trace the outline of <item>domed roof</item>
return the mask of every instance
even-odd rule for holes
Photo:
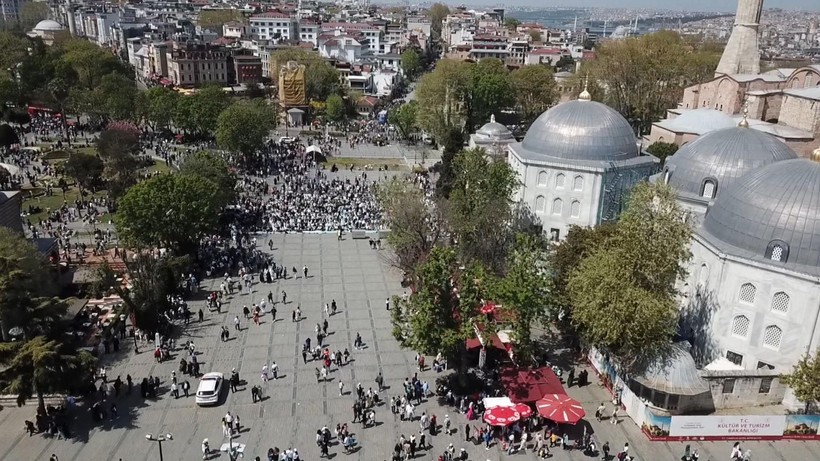
[[[737,124],[733,118],[715,109],[709,108],[701,108],[687,111],[673,119],[663,121],[662,126],[669,130],[680,133],[692,133],[700,135],[719,129],[735,127]]]
[[[807,159],[793,159],[773,163],[750,172],[724,190],[707,211],[702,229],[704,237],[727,253],[752,259],[766,260],[793,267],[804,272],[820,274],[820,162]]]
[[[35,31],[55,31],[64,30],[63,26],[59,23],[53,20],[46,19],[39,22],[37,24],[34,28]]]
[[[634,131],[627,121],[616,111],[608,106],[594,101],[580,99],[559,104],[540,115],[531,126],[526,134],[520,147],[523,155],[528,158],[548,160],[552,158],[567,160],[596,161],[618,161],[638,157],[638,150]]]
[[[491,115],[490,121],[477,130],[475,134],[481,139],[490,141],[509,140],[514,139],[512,132],[503,125],[495,121],[494,115]]]
[[[707,133],[679,149],[676,153],[666,160],[666,169],[670,172],[668,183],[685,196],[702,197],[707,200],[719,195],[730,184],[748,172],[774,162],[797,158],[797,154],[783,142],[768,134],[752,129],[736,126]],[[715,183],[712,197],[703,197],[703,190],[706,179],[713,179]]]

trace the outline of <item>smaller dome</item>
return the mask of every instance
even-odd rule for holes
[[[483,140],[492,141],[513,140],[514,138],[512,132],[503,125],[495,121],[494,115],[491,115],[490,121],[484,125],[478,130],[476,132],[477,137]]]
[[[797,154],[783,142],[771,135],[752,129],[736,126],[706,133],[683,147],[667,159],[668,183],[684,196],[701,197],[707,201],[717,196],[729,185],[750,171],[778,161],[797,158]],[[705,180],[714,180],[711,192],[704,197]]]
[[[65,28],[59,23],[53,20],[46,19],[41,21],[37,23],[33,30],[38,31],[59,31]]]
[[[689,110],[672,119],[659,122],[662,127],[678,133],[690,133],[699,135],[720,129],[736,127],[737,123],[732,117],[712,108],[698,108],[700,109]]]

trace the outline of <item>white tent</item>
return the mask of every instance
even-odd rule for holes
[[[515,405],[508,397],[487,397],[483,399],[483,404],[486,409],[497,407],[511,407]]]
[[[317,153],[321,154],[322,152],[321,148],[319,146],[313,145],[311,145],[306,148],[306,153]]]

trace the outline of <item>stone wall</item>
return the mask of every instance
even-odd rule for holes
[[[786,94],[780,112],[779,122],[789,126],[814,133],[816,137],[820,136],[820,101],[798,97]]]

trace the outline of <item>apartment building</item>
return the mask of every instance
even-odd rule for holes
[[[258,40],[270,40],[278,42],[298,40],[298,24],[295,18],[287,14],[279,12],[266,12],[249,17],[249,21],[251,38]]]
[[[179,43],[175,42],[168,52],[168,77],[175,86],[182,87],[194,87],[210,83],[225,85],[230,83],[228,64],[228,51],[224,48],[201,43]]]
[[[510,51],[507,37],[483,34],[485,35],[476,35],[473,40],[469,56],[472,60],[479,61],[485,58],[496,58],[506,62],[510,55]]]

